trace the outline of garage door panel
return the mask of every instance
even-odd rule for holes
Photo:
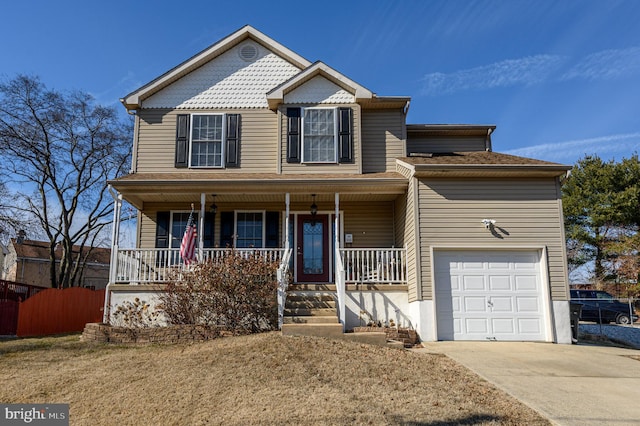
[[[485,318],[465,318],[464,322],[465,326],[465,330],[467,334],[486,335],[489,331],[489,321]]]
[[[491,308],[492,312],[499,313],[507,313],[512,314],[516,312],[514,308],[514,302],[513,297],[507,296],[508,297],[502,296],[491,296],[491,302],[492,306]]]
[[[434,265],[435,289],[438,329],[438,338],[442,340],[531,340],[535,341],[546,340],[546,320],[542,301],[543,294],[540,273],[539,255],[537,251],[526,252],[512,251],[436,251]]]
[[[514,319],[510,318],[493,318],[491,321],[493,334],[497,336],[500,335],[513,334],[516,330],[515,323]]]
[[[464,312],[471,313],[475,313],[480,312],[484,313],[488,310],[486,299],[484,296],[466,296],[462,299],[464,300],[463,306]]]
[[[517,291],[530,291],[539,292],[539,287],[538,283],[539,281],[536,275],[519,275],[515,277],[515,287]]]
[[[540,312],[540,308],[539,299],[536,297],[528,297],[516,296],[517,311],[525,313],[523,312],[535,313]]]
[[[492,291],[507,291],[512,289],[511,277],[508,275],[497,276],[492,274],[489,278],[489,289]]]
[[[518,327],[518,331],[520,334],[524,334],[537,335],[541,334],[543,330],[543,326],[542,321],[538,318],[518,318],[517,323]]]
[[[481,275],[467,275],[460,277],[463,284],[463,288],[460,290],[469,291],[485,291],[486,289],[485,276]]]

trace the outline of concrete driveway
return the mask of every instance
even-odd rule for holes
[[[640,356],[640,351],[636,350],[582,344],[576,345],[561,345],[545,343],[505,342],[426,342],[420,351],[445,354],[537,411],[555,423],[561,425],[640,425],[640,362],[629,356]]]

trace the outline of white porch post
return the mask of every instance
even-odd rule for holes
[[[206,194],[201,192],[199,222],[198,230],[199,228],[198,237],[198,260],[201,261],[203,260],[203,253],[204,245],[203,247],[204,235],[205,214],[205,210]]]
[[[109,281],[107,284],[105,292],[105,299],[103,309],[103,323],[109,323],[110,315],[110,286],[115,283],[117,278],[118,258],[120,223],[121,210],[123,197],[109,185],[108,189],[114,200],[113,214],[114,214],[112,230],[112,241],[110,259]]]
[[[342,266],[342,262],[340,258],[340,229],[339,224],[340,198],[339,193],[335,193],[335,207],[334,230],[334,253],[335,257],[334,262],[335,265],[341,265],[341,267],[334,272],[336,275],[335,280],[338,300],[339,318],[345,331],[345,324],[346,326],[345,317],[346,291],[345,286],[344,267]]]
[[[119,245],[120,221],[122,202],[123,198],[121,194],[113,190],[111,186],[109,186],[109,191],[114,199],[112,235],[111,257],[110,278],[109,282],[113,283],[116,281],[117,265],[118,251]]]
[[[290,217],[290,193],[286,193],[285,196],[285,237],[284,248],[286,249],[290,248],[290,237],[289,233],[290,221],[289,215]]]

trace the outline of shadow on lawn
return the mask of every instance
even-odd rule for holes
[[[394,419],[399,424],[406,426],[445,426],[468,425],[472,425],[488,423],[500,422],[506,419],[495,415],[479,414],[474,415],[470,415],[466,417],[455,419],[449,419],[427,422],[418,422],[406,421],[400,418]]]

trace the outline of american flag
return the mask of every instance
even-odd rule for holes
[[[193,217],[193,212],[191,212],[188,219],[186,228],[183,237],[180,248],[180,255],[186,265],[188,265],[196,260],[195,249],[197,237],[197,230],[195,221]]]

